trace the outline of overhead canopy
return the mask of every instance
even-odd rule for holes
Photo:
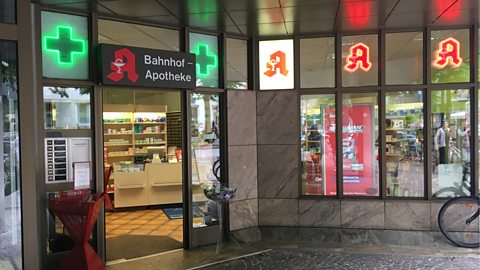
[[[38,0],[34,2],[85,11],[97,11],[101,14],[128,17],[176,26],[188,26],[207,30],[262,37],[281,35],[293,35],[313,33],[324,33],[351,32],[384,29],[417,28],[428,26],[465,25],[479,23],[480,11],[480,1],[474,0],[327,0],[193,0],[77,0]]]

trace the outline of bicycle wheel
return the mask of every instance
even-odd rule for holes
[[[457,246],[469,248],[478,248],[480,245],[480,219],[478,216],[479,206],[480,202],[478,197],[469,197],[465,196],[451,199],[445,203],[439,211],[438,220],[439,226],[441,231],[445,237]],[[470,220],[472,221],[470,223],[466,222]]]

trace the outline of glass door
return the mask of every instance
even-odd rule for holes
[[[219,222],[217,207],[214,201],[209,200],[204,194],[203,188],[214,185],[218,185],[220,181],[221,139],[220,131],[221,133],[220,104],[221,94],[217,93],[192,93],[190,96],[190,131],[191,179],[191,209],[192,230],[191,238],[193,247],[214,243],[216,242]]]

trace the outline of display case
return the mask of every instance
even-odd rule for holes
[[[130,207],[148,205],[148,182],[144,164],[136,164],[128,162],[119,162],[114,164],[114,201],[116,208],[123,207]]]
[[[115,208],[142,206],[165,204],[182,203],[182,163],[157,163],[137,164],[130,162],[119,162],[114,164],[114,177],[115,181],[114,196]]]

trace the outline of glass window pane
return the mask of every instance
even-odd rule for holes
[[[464,82],[470,82],[470,48],[469,29],[461,29],[459,30],[449,30],[431,31],[431,57],[432,61],[431,70],[431,83],[437,83]]]
[[[179,32],[175,30],[153,27],[135,24],[106,20],[98,20],[98,29],[99,33],[98,35],[99,43],[104,43],[139,47],[163,50],[175,51],[179,51]]]
[[[41,15],[42,37],[42,53],[43,77],[54,78],[71,79],[88,80],[89,76],[89,39],[88,22],[87,17],[70,15],[66,14],[42,11]]]
[[[452,197],[470,194],[470,152],[471,146],[470,142],[471,138],[470,127],[470,97],[469,90],[463,89],[458,90],[442,90],[432,91],[432,121],[431,125],[432,130],[433,146],[432,192],[434,197]]]
[[[300,39],[300,65],[301,87],[304,88],[327,87],[335,87],[335,37],[328,37],[326,38],[320,38]]]
[[[336,195],[336,153],[335,94],[326,94],[324,95],[310,95],[301,97],[301,151],[302,173],[302,195],[321,195],[332,196]]]
[[[0,23],[4,23],[15,24],[16,22],[16,15],[15,0],[0,0]]]
[[[192,132],[191,136],[192,152],[192,168],[193,204],[201,209],[203,213],[203,217],[199,216],[195,211],[192,213],[194,217],[193,224],[194,228],[217,224],[218,222],[218,215],[216,209],[216,204],[205,196],[202,187],[211,186],[218,183],[217,179],[213,172],[215,171],[213,168],[216,162],[220,160],[220,130],[221,132],[220,121],[219,94],[210,94],[194,93],[191,97],[191,128]]]
[[[386,135],[385,139],[386,145],[386,184],[387,196],[408,197],[424,197],[424,155],[423,132],[424,128],[423,103],[423,91],[405,91],[403,92],[396,92],[386,93],[386,124],[385,122]]]
[[[378,85],[378,35],[362,35],[360,36],[346,36],[342,37],[342,82],[343,86],[357,86]]]
[[[197,81],[196,85],[200,87],[210,87],[219,88],[219,68],[218,64],[219,59],[218,54],[218,37],[216,36],[194,33],[190,33],[189,37],[190,53],[196,54],[196,71]]]
[[[400,33],[386,34],[386,84],[423,84],[423,32],[410,32],[408,33]]]
[[[44,95],[45,123],[45,129],[90,129],[91,125],[90,91],[88,88],[71,88],[47,86],[43,88]]]
[[[343,94],[342,121],[343,130],[342,141],[343,165],[343,191],[344,195],[362,196],[375,196],[379,195],[378,150],[377,141],[378,135],[378,99],[376,93],[358,93],[354,94]]]
[[[226,88],[231,89],[248,89],[248,41],[239,39],[227,38],[226,41],[227,59],[226,57],[227,71],[227,83]]]
[[[19,147],[20,143],[19,133],[18,94],[17,65],[16,42],[0,41],[0,83],[0,92],[2,98],[0,108],[0,114],[3,120],[3,125],[0,126],[0,132],[3,137],[3,143],[0,144],[0,152],[3,157],[3,168],[0,172],[0,185],[2,188],[0,194],[0,258],[2,265],[9,269],[14,269],[21,268],[22,262],[21,200],[20,191],[20,151]]]

